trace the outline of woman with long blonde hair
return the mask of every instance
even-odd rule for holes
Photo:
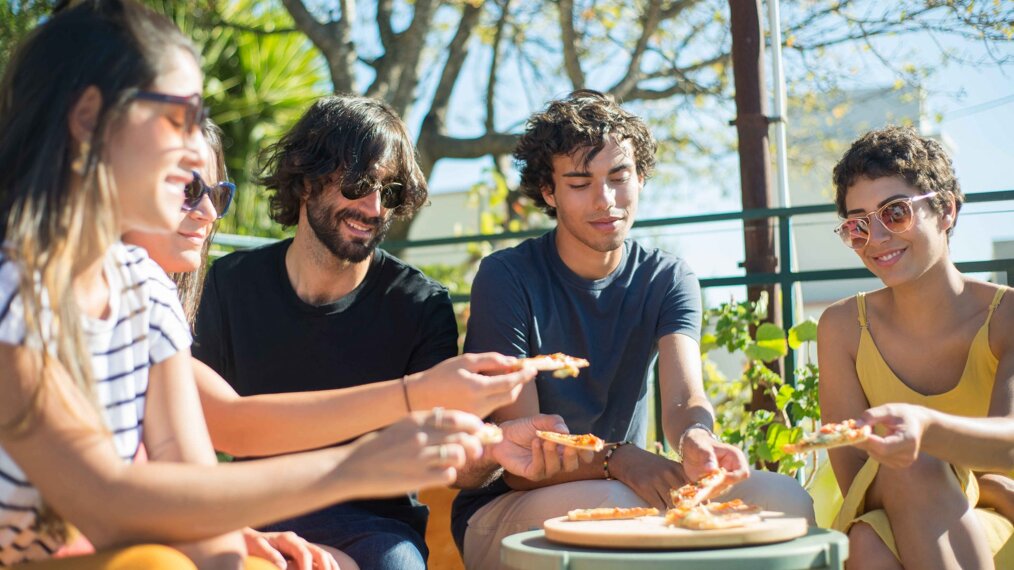
[[[87,560],[66,561],[65,568],[194,567],[178,551],[165,548],[115,550],[124,546],[151,543],[175,546],[202,568],[242,567],[246,549],[234,529],[264,524],[339,501],[395,494],[452,481],[467,455],[482,453],[474,434],[482,424],[475,416],[452,411],[414,414],[390,428],[346,446],[235,465],[216,465],[197,397],[189,354],[190,335],[174,286],[140,248],[124,246],[118,237],[128,230],[167,232],[175,229],[186,186],[204,162],[199,152],[202,78],[194,48],[170,22],[130,0],[82,1],[48,19],[17,49],[0,86],[0,371],[0,567],[47,558],[65,541],[69,525],[86,535],[101,553]],[[143,441],[151,461],[143,465],[129,463]]]

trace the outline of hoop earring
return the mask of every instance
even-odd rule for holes
[[[71,168],[77,175],[83,175],[85,171],[85,167],[87,158],[90,153],[90,142],[86,141],[82,141],[79,146],[79,151],[77,157],[71,162]]]

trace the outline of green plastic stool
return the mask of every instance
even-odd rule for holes
[[[530,531],[506,537],[502,542],[501,561],[505,568],[516,570],[668,570],[676,568],[680,570],[787,570],[822,569],[842,570],[848,554],[848,539],[843,533],[813,527],[805,536],[787,542],[756,546],[701,550],[663,551],[653,550],[603,550],[559,545],[546,540],[542,530]]]

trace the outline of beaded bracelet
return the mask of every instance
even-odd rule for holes
[[[609,471],[609,462],[612,456],[618,448],[623,445],[630,444],[630,441],[622,441],[612,445],[606,453],[604,457],[603,464],[603,472],[605,480],[613,480]]]

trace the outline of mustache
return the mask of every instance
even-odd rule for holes
[[[627,217],[627,212],[621,209],[612,209],[595,214],[591,219],[593,220],[610,217],[623,219]]]
[[[336,222],[340,222],[346,220],[350,220],[358,223],[362,225],[367,225],[376,228],[382,227],[385,221],[383,217],[377,216],[372,217],[364,215],[356,210],[346,209],[341,209],[335,216]]]

